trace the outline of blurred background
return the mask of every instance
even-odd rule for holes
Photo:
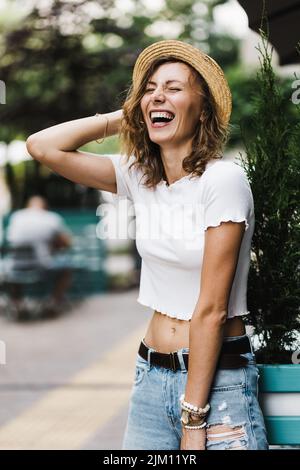
[[[259,61],[256,46],[260,36],[248,27],[248,15],[237,0],[150,0],[0,0],[0,277],[0,448],[32,449],[119,449],[123,435],[136,351],[152,311],[136,303],[141,261],[131,237],[101,239],[96,235],[103,221],[101,207],[110,208],[107,216],[113,233],[117,223],[128,223],[120,206],[114,204],[110,193],[95,190],[66,180],[32,159],[26,150],[25,141],[30,134],[59,123],[100,113],[111,112],[121,107],[131,80],[132,69],[138,55],[147,45],[162,39],[185,39],[209,54],[224,68],[233,96],[232,130],[225,157],[233,159],[244,152],[240,128],[247,125],[253,111],[250,98],[255,92],[255,76]],[[300,71],[296,59],[283,58],[274,50],[273,65],[288,95],[291,89],[292,71]],[[106,138],[103,144],[92,142],[84,146],[82,150],[103,154],[119,153],[118,137]],[[41,249],[32,251],[32,241]]]

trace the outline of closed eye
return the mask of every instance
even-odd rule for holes
[[[181,89],[173,88],[169,88],[169,90],[174,91],[181,91]],[[145,92],[150,92],[154,91],[154,89],[146,89]]]

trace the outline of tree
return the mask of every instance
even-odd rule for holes
[[[252,260],[249,273],[248,288],[248,301],[250,313],[247,319],[255,328],[255,333],[259,335],[260,347],[256,354],[259,363],[291,363],[291,355],[299,343],[300,314],[299,309],[300,287],[299,253],[300,239],[299,209],[300,191],[299,183],[300,151],[300,107],[286,98],[284,91],[272,68],[271,62],[272,54],[269,49],[266,36],[262,31],[261,36],[262,44],[257,48],[260,55],[260,68],[257,74],[256,85],[256,93],[252,98],[254,111],[251,121],[251,136],[244,127],[242,133],[246,149],[247,163],[241,160],[250,180],[254,198],[256,223],[252,243]],[[292,106],[294,111],[285,112]],[[293,114],[298,119],[292,118]]]
[[[130,84],[133,67],[136,59],[141,50],[154,41],[164,39],[160,31],[150,37],[149,29],[158,21],[179,22],[182,27],[177,39],[188,40],[212,54],[224,66],[228,66],[238,59],[238,49],[236,40],[218,35],[213,31],[213,20],[212,13],[215,1],[195,2],[191,0],[167,1],[165,7],[151,15],[144,6],[137,0],[134,13],[116,16],[115,0],[107,0],[100,2],[103,13],[100,17],[96,18],[88,14],[87,6],[93,2],[86,0],[79,1],[51,0],[46,10],[37,6],[20,22],[10,27],[2,23],[2,39],[0,43],[0,56],[1,78],[7,85],[7,104],[0,107],[0,140],[8,143],[14,139],[25,139],[34,132],[61,122],[99,113],[109,112],[121,107]],[[86,191],[79,187],[74,188],[72,183],[39,168],[39,164],[27,162],[16,168],[7,168],[14,209],[22,204],[31,191],[41,191],[54,202],[59,192],[62,206],[73,206],[78,203],[78,195],[82,194],[86,198]],[[60,185],[64,191],[52,191],[53,184],[49,182],[49,178],[56,180],[56,188]],[[21,183],[17,174],[22,174],[26,181]],[[25,165],[34,168],[24,171],[21,167]],[[95,199],[88,198],[91,203],[95,203]]]

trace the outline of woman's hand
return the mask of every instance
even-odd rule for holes
[[[205,428],[201,429],[192,429],[194,430],[182,428],[182,437],[181,441],[180,450],[206,450],[206,430]]]

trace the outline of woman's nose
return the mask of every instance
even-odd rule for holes
[[[152,95],[152,99],[155,101],[159,101],[164,99],[164,97],[163,90],[161,89],[157,89],[153,91]]]

